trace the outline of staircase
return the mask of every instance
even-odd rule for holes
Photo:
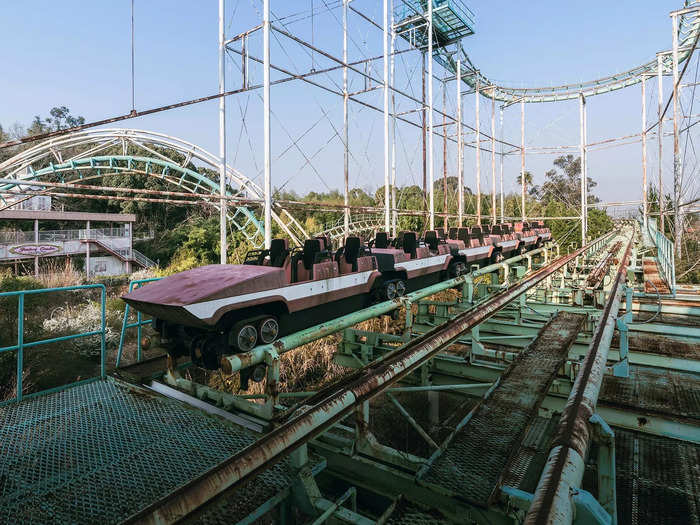
[[[157,266],[156,263],[139,251],[133,248],[124,248],[118,247],[107,237],[102,232],[95,230],[81,232],[81,241],[85,243],[93,243],[123,261],[128,262],[133,262],[144,268],[149,268]]]

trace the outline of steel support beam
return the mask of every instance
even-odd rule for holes
[[[264,164],[264,231],[265,235],[264,246],[268,250],[270,247],[272,238],[271,233],[272,222],[271,181],[271,134],[270,111],[270,32],[271,28],[270,15],[270,4],[271,0],[263,0],[263,59],[264,63],[263,68],[263,104]]]
[[[645,235],[648,229],[648,199],[647,176],[647,124],[646,83],[646,78],[643,74],[641,81],[642,113],[642,129],[641,133],[642,145],[642,198],[643,226]]]
[[[220,215],[219,219],[220,225],[220,264],[226,264],[227,260],[227,212],[226,189],[226,124],[225,120],[226,112],[226,108],[225,103],[226,97],[220,96],[219,101],[219,190],[221,198],[219,202]],[[218,81],[219,95],[223,94],[225,90],[225,0],[219,0],[218,28],[219,34],[218,64],[219,68],[218,73]]]
[[[521,156],[521,209],[522,221],[526,221],[526,201],[525,197],[526,193],[525,168],[525,101],[523,98],[521,101],[521,146],[520,150]]]
[[[349,0],[343,0],[343,135],[344,157],[344,203],[345,207],[344,212],[344,238],[348,237],[350,233],[350,219],[349,198],[349,125],[348,104],[349,100],[348,87],[348,48],[347,44],[348,22],[348,4]]]
[[[457,58],[457,65],[456,88],[457,114],[457,145],[458,151],[457,160],[458,182],[458,227],[463,227],[464,205],[464,193],[463,170],[463,146],[462,113],[461,74],[461,58]]]
[[[580,182],[581,222],[581,244],[585,245],[587,237],[587,180],[586,159],[587,155],[586,136],[586,100],[582,92],[579,96],[580,135],[580,163],[581,169]]]
[[[680,151],[679,122],[680,118],[679,83],[678,56],[678,15],[672,14],[672,21],[673,35],[672,58],[673,80],[673,142],[674,148],[673,177],[674,236],[675,256],[676,261],[680,261],[681,257],[682,229],[682,218],[679,206],[681,195],[681,172],[682,172]]]
[[[481,225],[481,187],[480,164],[481,149],[480,144],[480,87],[478,77],[475,86],[475,107],[476,151],[475,155],[476,163],[475,175],[476,183],[476,221],[477,225]]]
[[[664,224],[664,209],[663,188],[662,175],[663,171],[662,167],[663,151],[663,58],[660,53],[657,57],[657,70],[658,92],[658,129],[657,133],[658,147],[658,192],[659,220],[660,222],[659,231],[665,233]]]
[[[431,230],[434,230],[435,225],[434,208],[434,160],[433,156],[434,152],[433,147],[433,55],[433,2],[429,0],[428,5],[428,101],[428,151],[429,193],[429,225]]]
[[[389,232],[391,227],[390,206],[390,160],[389,137],[389,76],[388,25],[389,21],[388,12],[388,0],[383,0],[383,30],[382,34],[383,44],[383,112],[384,150],[384,227],[385,231]]]
[[[495,137],[496,130],[495,119],[495,87],[491,94],[492,103],[491,108],[491,218],[492,224],[496,224],[497,220],[496,193],[496,157],[495,144],[496,146]]]

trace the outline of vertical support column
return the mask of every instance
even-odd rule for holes
[[[463,146],[462,123],[462,108],[461,85],[461,56],[457,61],[456,89],[457,105],[457,142],[458,154],[457,158],[458,182],[458,227],[463,227],[464,203],[463,164]]]
[[[87,280],[90,278],[90,257],[91,245],[90,238],[91,240],[90,227],[90,222],[89,219],[86,223],[86,260],[85,267]]]
[[[500,156],[500,203],[501,219],[501,223],[505,222],[504,215],[504,192],[503,187],[504,165],[504,150],[503,146],[504,130],[504,110],[502,106],[500,109],[500,130],[501,140],[500,149],[501,147]]]
[[[480,173],[480,102],[480,87],[478,73],[476,71],[475,94],[475,110],[476,144],[476,174],[475,172],[476,180],[476,224],[481,226],[481,189],[480,184],[481,180]]]
[[[680,260],[681,256],[682,226],[682,220],[679,207],[681,187],[680,188],[681,170],[681,163],[679,137],[679,84],[678,57],[678,18],[676,14],[672,14],[673,40],[672,55],[673,77],[673,142],[674,146],[673,179],[674,232],[674,236],[675,256],[676,260]]]
[[[658,150],[658,194],[659,216],[659,231],[664,233],[663,194],[662,174],[663,142],[663,121],[662,117],[663,111],[663,58],[660,53],[657,57],[658,102],[658,124],[657,128]]]
[[[586,133],[585,124],[586,106],[585,108],[586,101],[583,93],[579,93],[580,133],[580,153],[581,177],[580,181],[581,217],[581,246],[585,245],[587,236],[587,214],[586,210],[587,202],[586,191],[587,187],[586,172]]]
[[[269,249],[271,242],[271,224],[272,220],[271,211],[271,137],[270,114],[270,0],[263,0],[263,48],[264,61],[263,74],[263,95],[264,139],[264,218],[265,240],[265,248]]]
[[[35,246],[34,267],[34,275],[37,279],[39,275],[39,263],[38,250],[39,236],[38,219],[34,219],[34,242]],[[89,247],[89,242],[88,245]]]
[[[446,90],[447,86],[444,80],[442,81],[443,93],[442,105],[443,119],[443,212],[445,213],[443,225],[443,229],[447,232],[448,224],[448,206],[447,183],[447,125]]]
[[[218,73],[219,107],[219,174],[220,182],[219,186],[220,194],[219,209],[220,207],[220,264],[226,264],[227,260],[227,213],[226,188],[226,137],[225,114],[225,98],[223,95],[225,88],[225,0],[219,0],[218,27],[219,45],[218,64],[219,68]]]
[[[434,170],[433,147],[433,0],[428,1],[428,82],[428,150],[429,192],[429,209],[430,216],[429,225],[431,230],[434,230]]]
[[[396,118],[395,93],[393,89],[395,78],[395,46],[396,34],[394,26],[394,2],[391,0],[390,7],[391,14],[390,16],[391,36],[390,59],[390,80],[392,89],[391,94],[391,112],[392,122],[391,145],[391,185],[392,191],[391,198],[392,218],[392,236],[396,237],[397,233],[398,212],[397,209],[396,171]]]
[[[422,51],[422,108],[421,112],[422,116],[422,182],[423,204],[423,210],[427,212],[427,148],[426,144],[427,140],[427,126],[426,103],[426,53]]]
[[[492,97],[491,118],[491,194],[491,216],[492,224],[496,224],[497,220],[496,195],[496,154],[495,149],[496,145],[495,132],[496,134],[495,117],[495,86],[492,86],[491,99]]]
[[[647,196],[648,192],[647,185],[647,124],[646,97],[646,76],[642,74],[641,83],[642,107],[642,130],[641,134],[642,142],[642,169],[643,173],[642,188],[643,194],[642,198],[643,208],[643,223],[644,231],[647,232],[648,216],[648,209]]]
[[[388,45],[388,0],[383,0],[383,98],[384,136],[384,223],[385,231],[390,231],[390,169],[389,136],[389,68]]]
[[[129,250],[128,252],[129,256],[126,261],[126,272],[131,274],[132,268],[132,260],[135,260],[133,249],[133,223],[128,223],[127,221],[124,225],[125,232],[127,236],[129,243]]]
[[[440,423],[439,410],[439,391],[428,391],[427,395],[428,399],[429,409],[429,418],[430,428],[433,429],[437,427]]]
[[[349,139],[348,104],[349,99],[348,86],[348,71],[347,67],[348,57],[347,41],[348,19],[348,0],[343,0],[343,106],[344,128],[343,132],[344,152],[344,239],[349,236],[350,213],[349,204]]]
[[[525,172],[525,103],[524,99],[521,99],[521,217],[522,221],[526,221],[525,196],[526,189]]]

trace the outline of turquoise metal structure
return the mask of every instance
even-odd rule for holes
[[[106,325],[105,309],[106,305],[106,288],[104,284],[89,284],[74,286],[5,292],[0,293],[0,300],[13,298],[17,298],[17,344],[0,348],[0,353],[7,352],[16,352],[16,395],[14,399],[2,402],[0,405],[21,401],[25,398],[29,398],[47,394],[55,391],[59,391],[70,386],[95,379],[91,378],[66,385],[61,385],[57,387],[33,393],[27,396],[23,395],[24,355],[25,349],[53,343],[57,343],[82,338],[98,335],[100,336],[100,378],[106,377],[106,345],[105,341]],[[101,316],[99,329],[86,331],[78,333],[29,342],[25,341],[25,297],[60,292],[67,292],[79,290],[88,290],[97,288],[100,292],[100,306]],[[9,314],[8,310],[5,315]]]
[[[218,173],[219,158],[194,144],[165,134],[135,129],[96,129],[72,133],[42,142],[0,163],[0,176],[4,179],[15,179],[17,183],[5,183],[0,186],[5,191],[22,186],[22,181],[32,180],[41,181],[42,177],[57,175],[62,181],[78,183],[84,171],[95,170],[101,174],[128,173],[130,169],[140,173],[161,178],[186,191],[211,196],[219,194],[218,175],[209,176],[205,170],[199,171],[200,166]],[[263,226],[249,206],[232,206],[228,217],[233,227],[244,234],[255,247],[261,246],[264,238]],[[263,191],[257,184],[232,167],[227,166],[227,195],[262,203]],[[298,244],[309,236],[301,225],[287,210],[273,202],[273,219],[277,225],[294,243]],[[7,204],[4,198],[0,197],[1,202]],[[122,154],[113,154],[115,149]]]
[[[474,18],[469,9],[459,0],[444,1],[432,0],[435,32],[433,58],[452,74],[456,74],[457,57],[462,59],[462,80],[473,90],[478,84],[480,89],[506,105],[522,101],[529,103],[540,103],[576,99],[582,94],[586,97],[602,94],[638,84],[644,76],[656,74],[658,65],[656,59],[625,71],[594,80],[564,85],[527,88],[503,86],[492,81],[473,63],[459,41],[461,37],[473,34],[475,30]],[[415,0],[404,0],[397,7],[397,34],[414,46],[424,49],[427,44],[427,1]],[[697,9],[679,16],[679,64],[691,56],[700,32],[700,14]],[[663,74],[670,74],[672,67],[672,59],[669,52],[662,55]],[[700,4],[699,0],[684,0],[682,8],[696,7]]]

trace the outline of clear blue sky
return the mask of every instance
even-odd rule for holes
[[[0,92],[0,122],[6,129],[14,123],[28,124],[35,115],[46,116],[51,106],[64,105],[91,121],[130,111],[130,0],[0,2],[0,40],[3,52]],[[555,84],[590,79],[627,69],[653,58],[657,51],[671,47],[671,25],[668,12],[681,6],[681,0],[576,1],[541,1],[467,2],[477,16],[477,33],[463,42],[474,62],[490,77],[508,84]],[[136,105],[139,110],[213,93],[217,88],[217,0],[136,0]],[[273,184],[302,192],[342,186],[342,150],[333,129],[343,127],[340,99],[299,83],[273,88],[273,153],[276,158],[290,146],[287,134],[297,137],[320,121],[299,143],[304,155],[293,148],[273,164]],[[228,99],[228,148],[235,167],[253,178],[258,178],[261,164],[261,109],[257,93]],[[211,151],[217,151],[217,103],[208,103],[121,123],[118,127],[134,127],[167,133],[194,142]],[[352,184],[375,189],[382,181],[381,114],[355,106],[351,109]],[[639,144],[591,154],[591,174],[599,183],[598,193],[604,200],[637,198],[641,174]],[[589,102],[589,141],[635,133],[641,128],[639,85],[617,94],[597,97]],[[528,105],[527,143],[533,146],[578,143],[578,109],[576,103]],[[418,134],[409,127],[399,129],[398,161],[399,184],[418,181]],[[377,31],[355,16],[351,17],[351,59],[382,54]],[[313,31],[314,43],[331,52],[340,55],[339,9],[315,17]],[[255,25],[262,1],[227,1],[227,32],[232,35]],[[310,57],[296,46],[281,39],[273,41],[273,62],[301,71],[309,65]],[[293,1],[272,0],[273,11],[278,17],[308,10],[312,0]],[[519,144],[519,111],[515,108],[506,111],[506,138]],[[399,83],[412,75],[414,93],[421,91],[411,58],[397,64]],[[528,157],[528,167],[540,182],[553,157]],[[357,0],[352,4],[381,23],[381,1]],[[229,89],[240,84],[239,62],[228,61]],[[306,17],[289,28],[307,39],[311,39],[310,19]],[[506,187],[512,187],[520,159],[506,161]],[[482,157],[482,186],[490,185],[490,157]],[[473,96],[464,97],[465,120],[474,123]],[[465,177],[468,182],[474,178],[473,154],[466,153]],[[482,101],[482,129],[490,131],[489,103]],[[436,141],[436,175],[441,173],[442,141]],[[361,97],[381,106],[380,90]],[[353,77],[351,89],[363,88],[362,80]],[[316,67],[325,67],[330,62],[315,56]],[[435,103],[441,105],[441,93],[436,84]],[[450,171],[456,165],[450,145]],[[655,88],[650,87],[649,102],[655,101]],[[259,39],[252,38],[251,49],[259,48]],[[304,156],[312,158],[313,169],[306,165]],[[247,110],[246,129],[240,115]],[[381,60],[374,73],[381,78]],[[452,83],[448,97],[454,107]],[[259,69],[253,67],[253,77],[259,79]],[[656,168],[650,152],[650,171]],[[326,81],[340,82],[338,74]]]

